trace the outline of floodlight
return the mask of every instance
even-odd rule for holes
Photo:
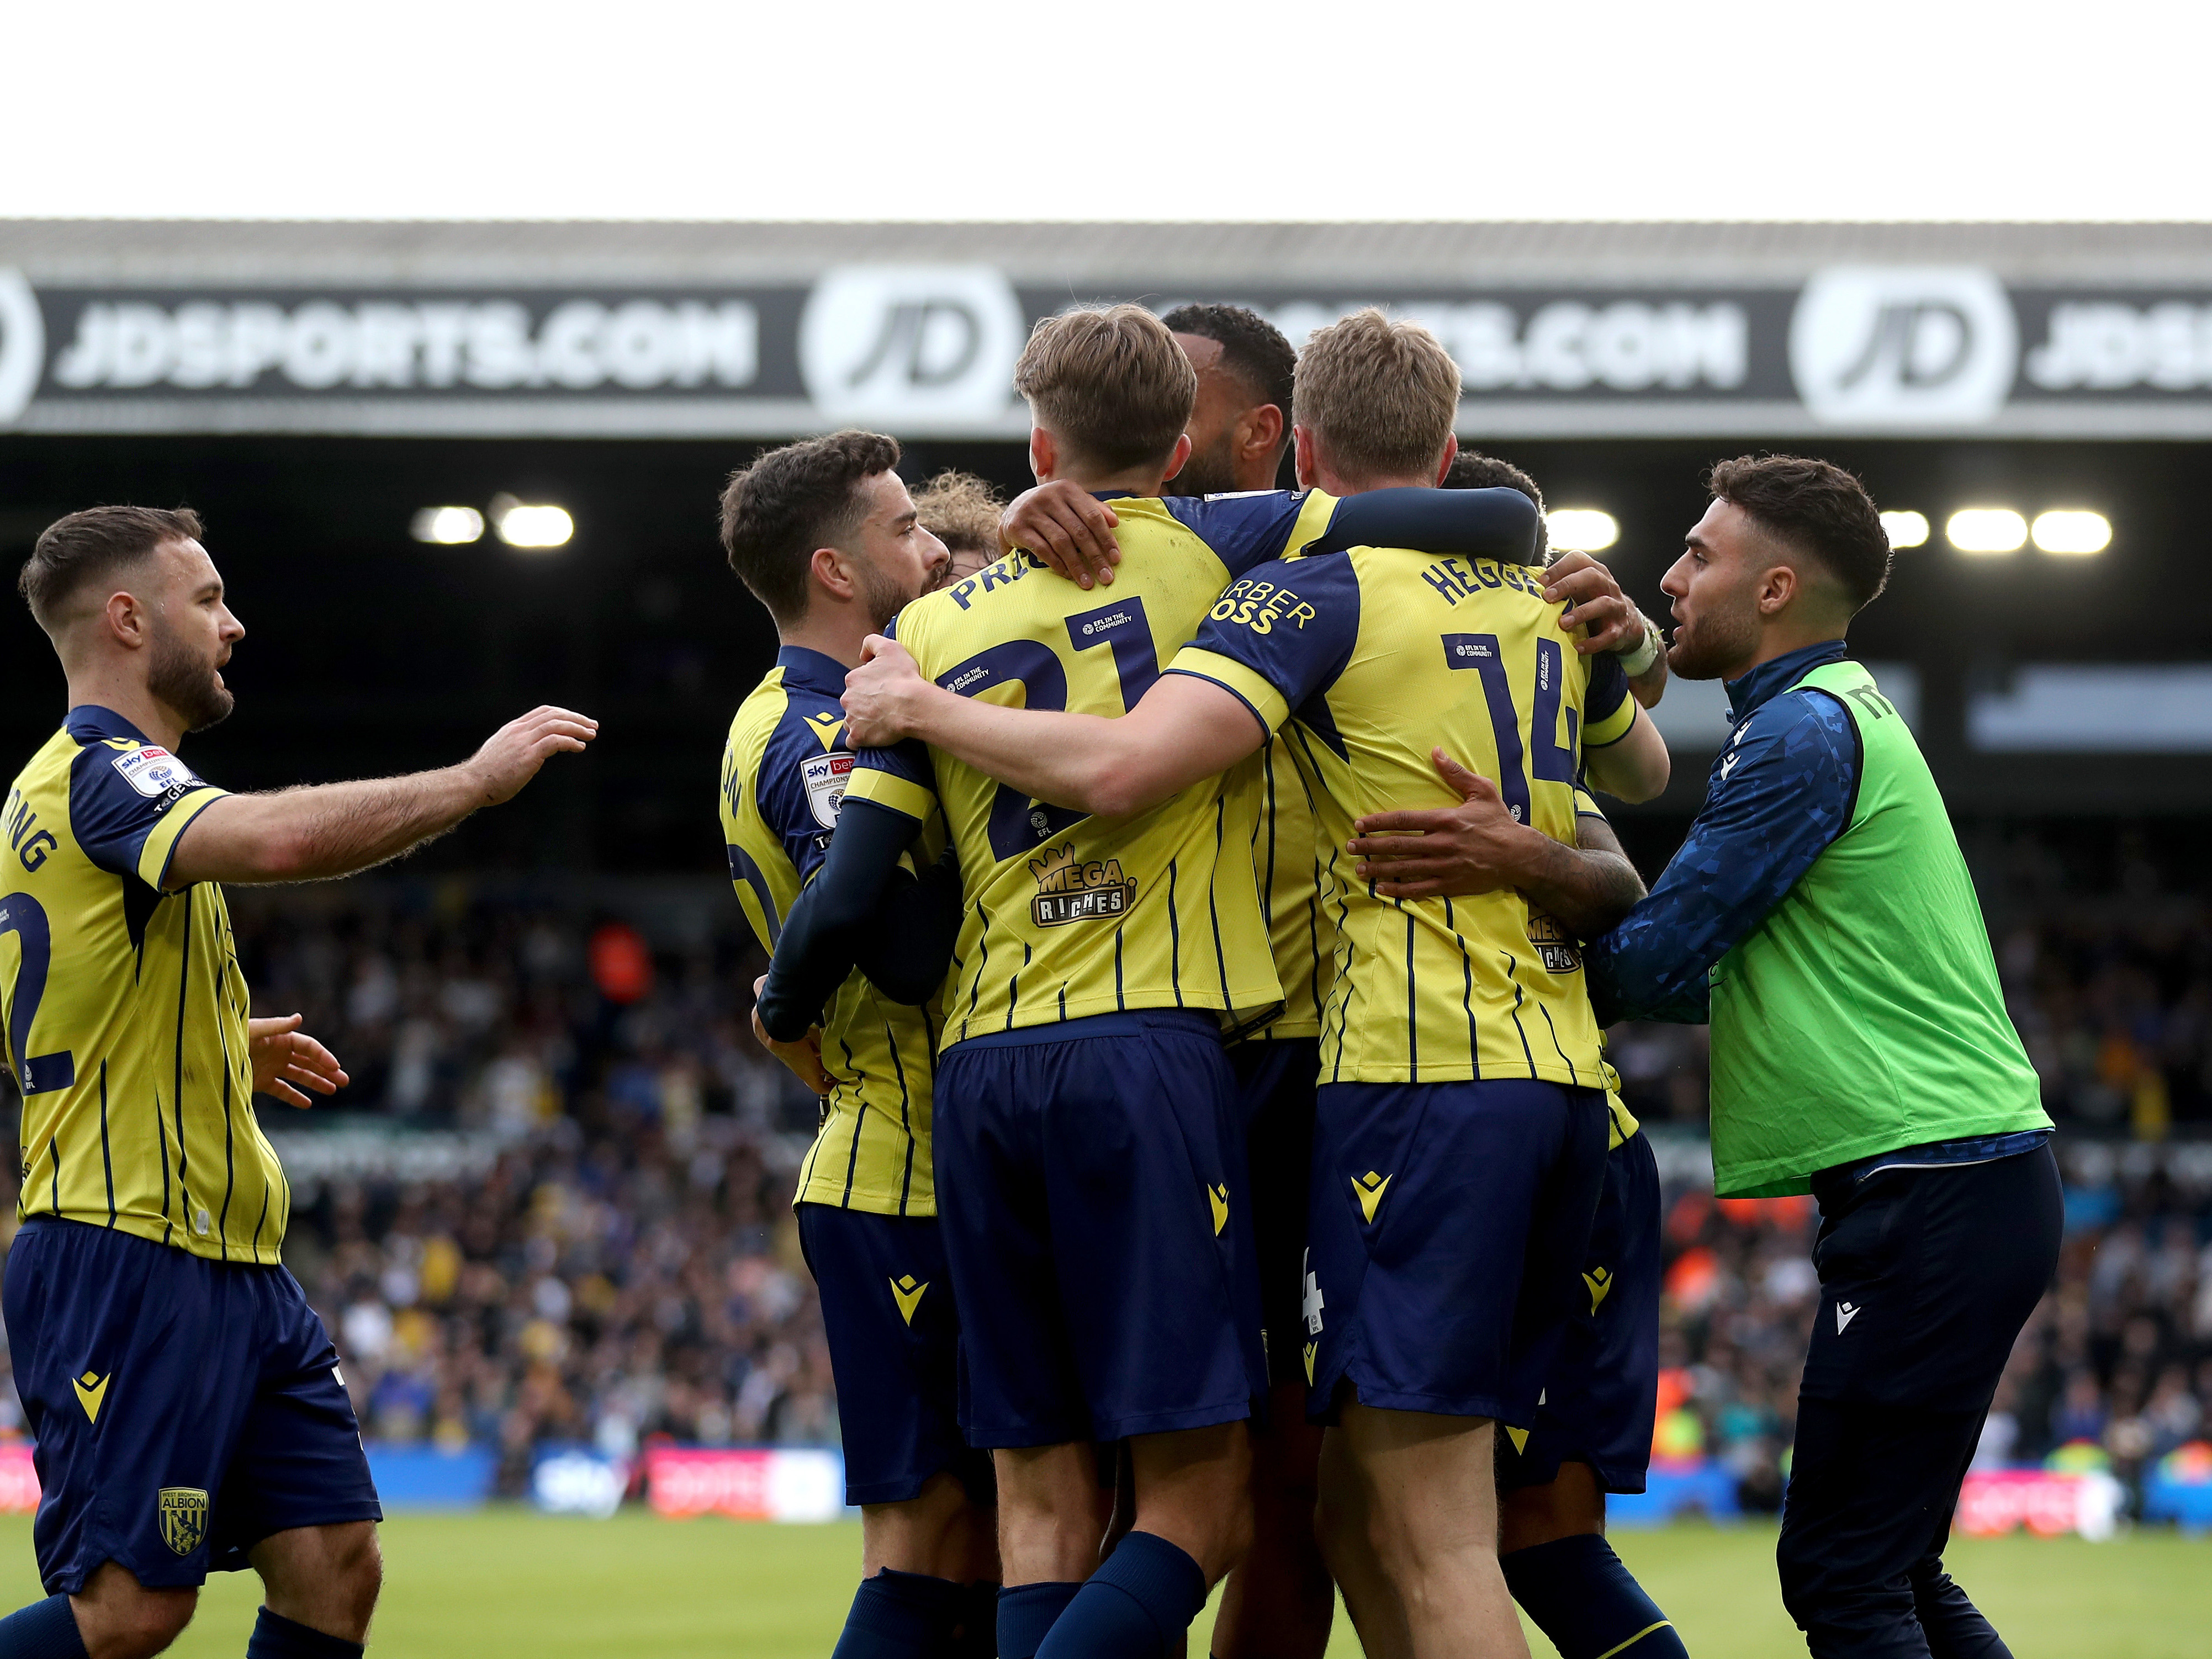
[[[1984,507],[1965,509],[1954,513],[1947,521],[1947,536],[1953,546],[1961,552],[1978,555],[2004,555],[2016,552],[2027,542],[2027,524],[2020,514],[2009,508]]]
[[[458,545],[473,543],[481,538],[484,529],[484,518],[477,509],[461,505],[421,508],[413,517],[410,528],[412,538],[418,542],[437,545]]]
[[[2111,544],[2112,527],[2108,520],[2100,513],[2081,510],[2051,510],[2038,514],[2031,528],[2034,545],[2044,552],[2055,555],[2083,556],[2099,555]]]
[[[1927,543],[1930,530],[1929,521],[1923,514],[1916,511],[1902,510],[1884,512],[1880,514],[1881,524],[1893,550],[1918,547]]]
[[[503,494],[492,502],[492,520],[500,538],[510,546],[526,550],[543,550],[563,546],[574,534],[574,520],[565,509],[551,504],[526,504]]]
[[[1588,508],[1561,508],[1548,513],[1546,519],[1549,544],[1558,550],[1595,552],[1612,547],[1619,539],[1620,526],[1613,515],[1601,510]]]

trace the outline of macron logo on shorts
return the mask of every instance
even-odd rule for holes
[[[1862,1305],[1839,1300],[1836,1308],[1836,1320],[1838,1334],[1841,1335],[1862,1310]]]

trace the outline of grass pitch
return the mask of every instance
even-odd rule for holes
[[[400,1659],[827,1659],[858,1575],[858,1527],[775,1527],[709,1520],[678,1523],[631,1510],[610,1522],[546,1518],[517,1509],[455,1516],[402,1515],[383,1528],[388,1579],[371,1650]],[[2100,1545],[2019,1537],[1955,1542],[1948,1561],[2021,1659],[2199,1659],[2212,1650],[2212,1542],[2154,1531]],[[1790,1659],[1806,1651],[1776,1596],[1771,1528],[1689,1526],[1615,1535],[1620,1553],[1674,1620],[1696,1659]],[[247,1572],[212,1578],[193,1624],[173,1651],[185,1659],[237,1659],[252,1626],[259,1583]],[[0,1613],[38,1598],[27,1516],[0,1516]],[[1358,1646],[1340,1612],[1330,1659],[1356,1656]],[[1533,1636],[1532,1651],[1550,1659],[1550,1644]]]

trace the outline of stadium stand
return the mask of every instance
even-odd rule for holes
[[[259,1012],[300,1012],[349,1066],[355,1084],[311,1121],[264,1106],[298,1193],[289,1260],[338,1340],[348,1382],[372,1441],[495,1448],[504,1492],[524,1491],[534,1455],[564,1443],[625,1458],[648,1443],[836,1444],[839,1428],[813,1290],[799,1255],[787,1198],[815,1118],[814,1099],[754,1045],[741,1014],[763,958],[721,891],[701,884],[606,891],[387,876],[318,890],[233,895],[239,953]],[[2212,1115],[2212,916],[2201,898],[2173,889],[2140,838],[2086,843],[2014,828],[1970,840],[2009,998],[2062,1127],[2069,1229],[2058,1283],[2023,1334],[1983,1444],[1984,1459],[2107,1468],[2134,1492],[2161,1457],[2206,1437],[2212,1414],[2212,1143],[2192,1138]],[[1611,1042],[1630,1102],[1660,1140],[1668,1188],[1659,1455],[1719,1461],[1747,1509],[1778,1504],[1807,1323],[1815,1305],[1809,1200],[1714,1201],[1698,1171],[1705,1094],[1702,1028],[1621,1026]],[[0,1432],[21,1434],[13,1388],[0,1389]]]

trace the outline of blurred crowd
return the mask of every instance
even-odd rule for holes
[[[815,1100],[754,1045],[744,1014],[763,958],[720,885],[548,891],[387,878],[231,898],[240,957],[259,1012],[301,1012],[353,1074],[342,1097],[296,1123],[263,1102],[271,1127],[313,1139],[361,1131],[437,1130],[449,1156],[432,1171],[301,1157],[287,1259],[336,1335],[367,1434],[389,1441],[497,1446],[507,1488],[520,1491],[535,1451],[564,1443],[627,1456],[648,1441],[835,1443],[839,1428],[818,1312],[788,1208],[794,1170],[816,1122]],[[2139,1173],[2069,1186],[2069,1235],[2058,1285],[2023,1335],[1984,1444],[1992,1460],[2093,1459],[2130,1480],[2175,1447],[2212,1432],[2212,1188]],[[2212,930],[2201,907],[2180,903],[2080,908],[2027,903],[1993,919],[2010,1005],[2069,1139],[2185,1139],[2212,1114]],[[1810,1200],[1717,1201],[1691,1182],[1669,1183],[1658,1453],[1723,1459],[1752,1506],[1778,1502],[1807,1326],[1816,1303]],[[1662,1135],[1703,1127],[1706,1035],[1698,1028],[1622,1026],[1612,1047],[1632,1106]],[[0,1432],[21,1430],[13,1389],[0,1388]]]

